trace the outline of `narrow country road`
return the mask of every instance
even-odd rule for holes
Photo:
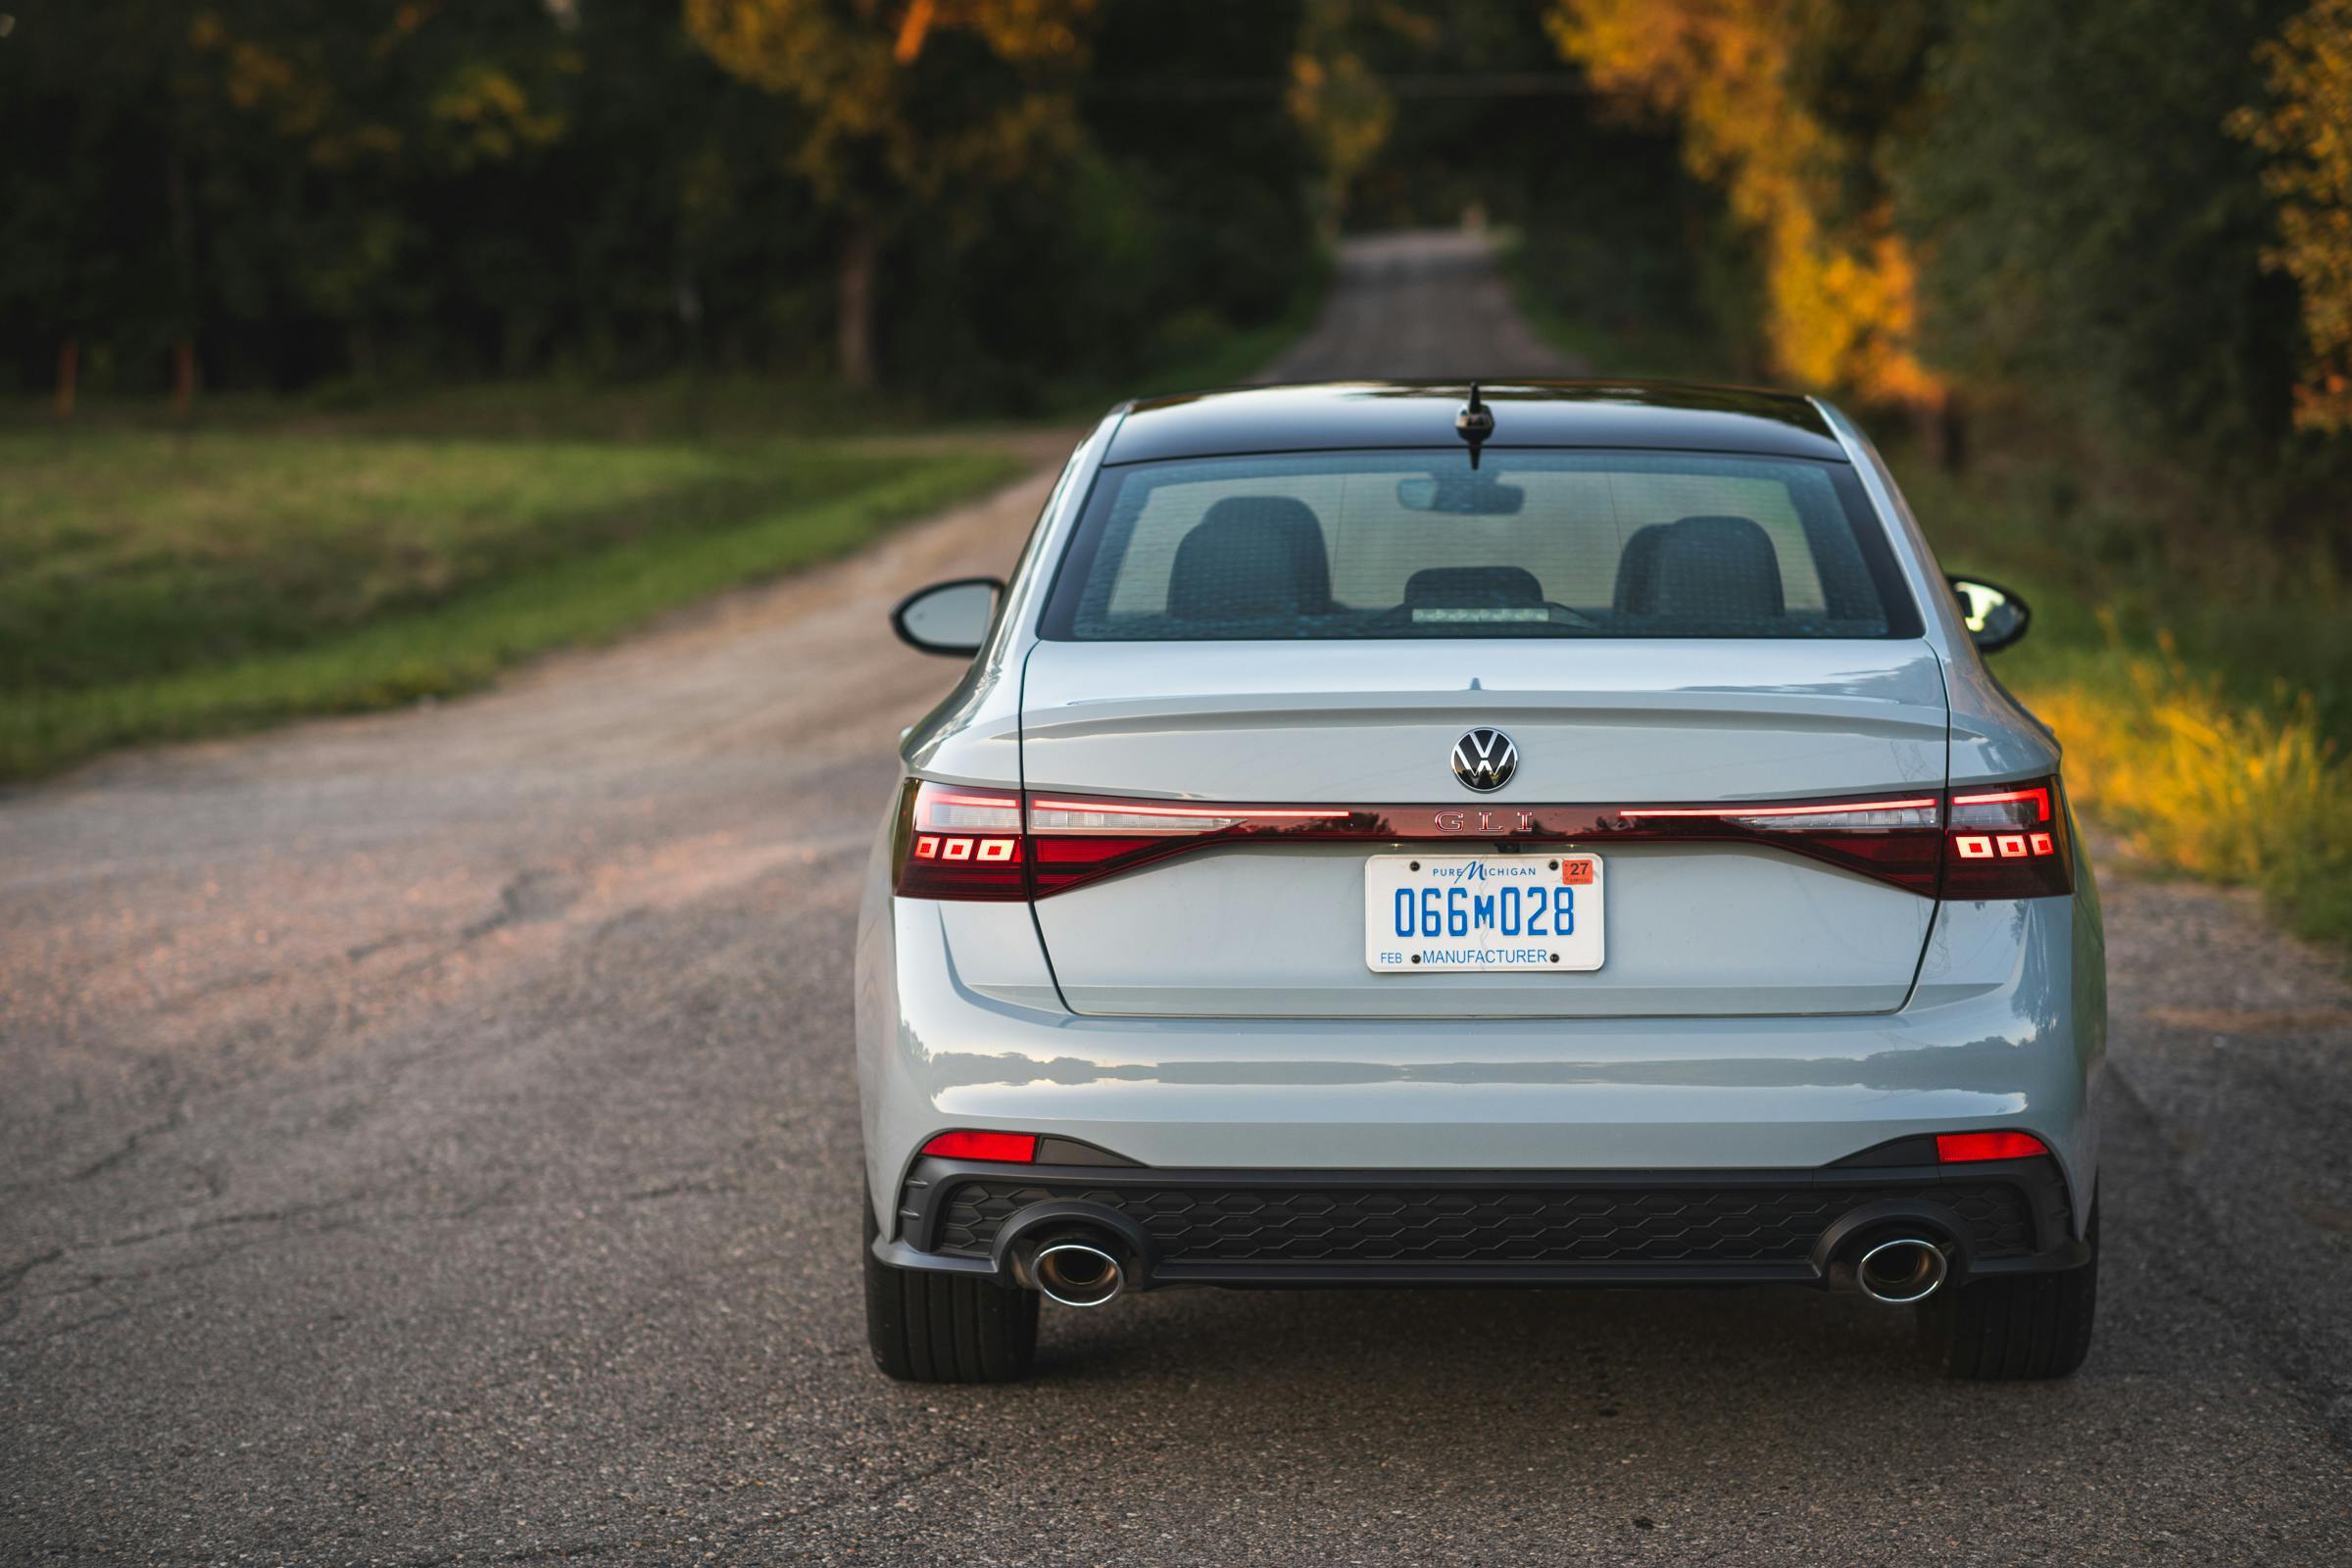
[[[855,1254],[858,1178],[848,963],[857,878],[900,729],[948,689],[954,668],[897,646],[883,620],[897,595],[933,577],[1007,568],[1067,441],[1040,441],[1034,477],[833,566],[727,599],[612,650],[556,658],[465,702],[119,758],[0,798],[0,1562],[378,1563],[838,1560],[1017,1563],[2352,1561],[2352,988],[2236,897],[2180,885],[2107,883],[2115,986],[2101,1339],[2079,1378],[2051,1386],[1947,1387],[1910,1358],[1907,1318],[1817,1293],[1161,1294],[1048,1320],[1040,1378],[1000,1390],[897,1388],[867,1363]],[[1277,368],[1286,376],[1555,372],[1474,240],[1390,235],[1350,246],[1326,320]]]

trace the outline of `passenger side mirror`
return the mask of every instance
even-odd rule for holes
[[[996,577],[970,577],[940,582],[919,590],[903,600],[892,612],[892,625],[898,636],[911,647],[929,654],[967,658],[976,653],[987,638],[999,598],[1006,585]]]
[[[1978,650],[1988,654],[2009,647],[2024,636],[2031,622],[2031,608],[2015,591],[1984,580],[1954,576],[1946,578],[1962,611],[1964,622]]]

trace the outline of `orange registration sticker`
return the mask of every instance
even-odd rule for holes
[[[1592,883],[1595,869],[1595,862],[1588,858],[1567,858],[1562,860],[1562,882],[1571,886],[1585,886]]]

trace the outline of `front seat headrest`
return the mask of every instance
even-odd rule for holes
[[[1331,607],[1328,558],[1321,526],[1313,511],[1298,499],[1276,496],[1235,496],[1216,501],[1180,542],[1170,571],[1167,613],[1186,619],[1223,620],[1329,613]]]
[[[1618,612],[1721,624],[1739,624],[1780,619],[1786,611],[1777,554],[1768,533],[1751,518],[1729,515],[1693,515],[1666,524],[1650,524],[1637,531],[1625,544],[1612,602]]]

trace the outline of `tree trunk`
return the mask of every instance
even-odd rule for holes
[[[1969,462],[1968,429],[1965,407],[1957,394],[1947,390],[1914,406],[1912,413],[1915,433],[1923,449],[1940,471],[1956,474],[1965,470]]]
[[[873,295],[876,265],[877,239],[873,220],[863,215],[852,215],[843,237],[837,284],[837,367],[844,381],[855,388],[871,388],[876,382],[873,338],[874,306]]]
[[[197,323],[194,216],[185,160],[175,136],[166,144],[166,170],[175,288],[175,311],[180,328],[174,340],[172,352],[172,407],[174,417],[184,421],[191,411],[196,384],[193,331]]]
[[[1939,458],[1945,471],[1956,474],[1966,471],[1971,462],[1970,431],[1966,405],[1957,393],[1947,392],[1942,400],[1939,421]]]
[[[197,362],[193,339],[183,335],[175,340],[173,347],[172,407],[175,418],[184,420],[191,412],[197,381]]]
[[[69,336],[61,342],[58,356],[55,403],[57,416],[62,420],[70,420],[74,416],[76,398],[78,367],[78,338]]]

